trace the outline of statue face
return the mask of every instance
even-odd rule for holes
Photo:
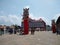
[[[24,8],[23,11],[23,19],[26,18],[28,18],[29,14],[29,8]]]
[[[23,9],[24,13],[23,11],[24,16],[30,15],[29,14],[29,8],[27,8]]]
[[[24,10],[24,12],[28,12],[29,8],[22,9]]]

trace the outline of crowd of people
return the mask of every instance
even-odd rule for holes
[[[7,34],[7,33],[10,34],[15,34],[19,33],[19,35],[24,35],[24,31],[20,26],[16,26],[12,27],[7,26],[4,28],[5,27],[0,28],[0,35]],[[35,30],[33,29],[34,30],[30,30],[32,35],[34,35]]]

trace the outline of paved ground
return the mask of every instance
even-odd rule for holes
[[[26,35],[20,35],[16,34],[8,35],[10,34],[5,34],[1,36],[0,37],[0,45],[60,45],[60,35],[53,34],[50,30],[49,32],[47,31],[38,31],[40,32],[35,32],[35,34],[33,35],[30,34]]]

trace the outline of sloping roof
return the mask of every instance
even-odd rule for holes
[[[37,20],[29,18],[29,22],[44,22],[45,24],[45,21],[41,18]]]
[[[59,24],[60,22],[60,16],[59,16],[56,22],[56,24]]]

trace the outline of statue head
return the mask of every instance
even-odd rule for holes
[[[27,13],[28,13],[29,8],[24,8],[23,11]]]

